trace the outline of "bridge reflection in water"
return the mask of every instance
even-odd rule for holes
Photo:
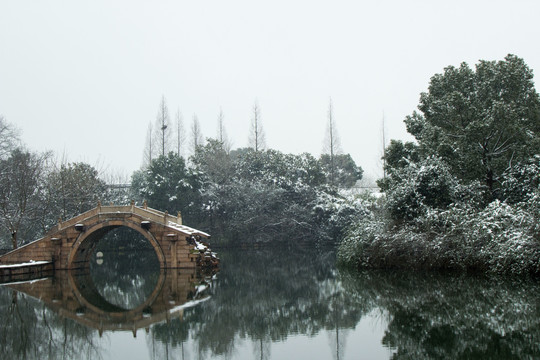
[[[193,306],[208,299],[207,290],[211,284],[213,273],[207,273],[203,275],[195,270],[179,269],[172,269],[160,270],[156,277],[155,286],[149,295],[140,303],[133,307],[118,305],[103,295],[103,289],[98,289],[90,270],[84,270],[57,271],[54,277],[23,283],[17,283],[6,285],[11,288],[29,295],[40,300],[48,307],[62,317],[71,319],[88,327],[98,330],[100,336],[106,331],[131,331],[135,337],[139,329],[145,329],[148,333],[150,325],[168,321],[173,318],[183,318],[183,309]],[[125,297],[130,294],[120,294]]]

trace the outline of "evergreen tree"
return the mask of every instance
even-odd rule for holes
[[[362,168],[356,165],[350,154],[334,154],[333,158],[330,154],[322,154],[319,160],[327,178],[327,183],[328,183],[334,186],[349,188],[355,185],[358,180],[362,179],[363,172]]]
[[[466,181],[481,180],[493,191],[503,171],[512,166],[513,162],[529,158],[539,151],[540,145],[540,98],[534,87],[532,70],[520,58],[509,54],[504,61],[481,61],[473,71],[465,62],[458,68],[450,66],[445,69],[443,74],[437,74],[431,78],[428,92],[421,94],[419,108],[420,112],[415,112],[405,120],[409,132],[417,139],[421,151],[424,156],[434,155],[439,156],[450,166],[453,174]]]
[[[200,203],[199,194],[200,185],[198,176],[186,167],[184,159],[173,152],[169,152],[168,156],[160,156],[152,161],[148,168],[135,173],[132,177],[132,186],[134,193],[139,195],[140,199],[147,200],[150,206],[159,210],[168,212],[175,215],[180,211],[185,219],[194,221],[199,210]]]

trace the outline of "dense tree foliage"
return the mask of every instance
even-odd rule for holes
[[[391,140],[389,145],[385,149],[383,157],[382,156],[385,177],[377,180],[377,184],[383,192],[389,188],[388,180],[386,175],[391,175],[393,172],[406,167],[412,163],[418,162],[420,159],[420,155],[418,145],[412,142],[403,142],[399,140]]]
[[[186,167],[185,160],[175,153],[171,152],[165,156],[160,156],[152,161],[148,167],[133,174],[132,179],[132,185],[133,193],[138,196],[138,200],[147,200],[151,206],[162,211],[167,211],[175,216],[179,210],[185,218],[194,220],[200,209],[200,198],[199,194],[200,182],[197,174],[190,169]]]
[[[199,171],[202,181],[207,184],[212,183],[222,185],[228,183],[232,178],[234,174],[233,162],[223,142],[209,138],[206,145],[198,147],[196,153],[190,158],[195,167]]]
[[[330,154],[322,154],[320,158],[320,162],[326,177],[328,183],[343,188],[349,188],[355,185],[357,181],[362,179],[363,171],[360,167],[358,167],[350,155],[351,154],[337,154],[332,157]]]
[[[202,190],[204,225],[222,234],[230,241],[265,241],[274,240],[286,242],[298,241],[337,240],[338,232],[328,223],[342,207],[333,204],[343,200],[328,185],[322,162],[308,154],[294,155],[272,150],[237,149],[227,153],[220,142],[209,139],[208,144],[198,149],[192,160],[197,171],[205,181]],[[351,168],[358,174],[362,171],[352,162]],[[350,211],[357,211],[355,207],[351,206]],[[348,216],[343,222],[352,221]]]
[[[465,62],[459,67],[447,67],[443,74],[438,74],[432,77],[427,93],[421,93],[419,108],[420,113],[415,112],[405,120],[408,130],[417,140],[423,154],[441,156],[451,168],[454,175],[463,180],[482,180],[492,190],[499,181],[499,176],[516,161],[529,158],[540,148],[540,98],[534,87],[532,71],[523,60],[513,55],[508,55],[504,61],[481,61],[473,71]]]
[[[362,210],[365,204],[348,200],[331,183],[326,156],[317,159],[310,154],[292,155],[273,150],[242,148],[230,151],[223,141],[208,139],[196,146],[188,162],[176,153],[170,151],[167,155],[155,156],[140,170],[133,173],[129,189],[123,183],[109,184],[102,179],[98,170],[86,163],[65,163],[44,162],[42,155],[14,149],[10,156],[0,159],[4,186],[0,188],[3,228],[0,236],[5,243],[11,238],[11,247],[19,246],[17,235],[20,229],[24,230],[22,244],[36,239],[60,219],[65,220],[91,209],[100,201],[104,203],[113,202],[127,203],[132,199],[141,204],[146,200],[150,206],[176,215],[180,211],[186,223],[210,232],[222,241],[237,242],[275,241],[282,242],[306,242],[335,241]],[[362,171],[348,154],[335,156],[336,183],[341,187],[350,187],[361,177]],[[2,119],[0,137],[3,148],[18,143],[11,126]]]
[[[431,79],[429,93],[422,93],[419,108],[423,114],[415,113],[405,120],[409,132],[417,138],[418,145],[392,141],[385,151],[387,177],[378,182],[386,196],[379,215],[371,214],[365,217],[353,227],[340,245],[340,261],[353,266],[472,269],[487,271],[540,274],[540,232],[538,227],[540,200],[539,160],[540,156],[540,102],[532,81],[532,72],[520,58],[510,55],[504,61],[494,62],[481,61],[473,72],[465,63],[458,68],[449,67]]]

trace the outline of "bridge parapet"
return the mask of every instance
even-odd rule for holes
[[[175,216],[155,209],[149,208],[144,202],[143,207],[137,207],[132,201],[132,205],[103,205],[100,203],[94,208],[66,221],[59,220],[58,224],[49,230],[47,234],[53,233],[65,228],[73,226],[82,221],[100,214],[131,213],[138,215],[156,223],[160,223],[164,225],[171,221],[179,225],[182,225],[182,218],[180,212]],[[210,237],[207,233],[205,237]]]

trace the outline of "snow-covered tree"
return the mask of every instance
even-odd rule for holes
[[[187,168],[184,159],[178,156],[173,152],[169,152],[168,156],[160,156],[152,161],[149,167],[134,173],[132,177],[132,189],[133,193],[138,195],[139,200],[147,200],[151,207],[174,214],[181,211],[185,219],[188,219],[199,210],[200,203],[199,196],[199,179],[197,175]]]
[[[418,141],[420,149],[425,156],[434,155],[442,157],[451,168],[452,174],[467,181],[481,180],[491,189],[495,188],[502,172],[517,161],[529,158],[537,152],[540,147],[540,98],[534,87],[532,71],[521,58],[510,54],[502,61],[480,61],[474,71],[464,62],[458,68],[450,66],[445,69],[443,74],[437,74],[431,78],[428,92],[421,94],[419,110],[406,118],[407,129]]]
[[[326,175],[327,181],[331,185],[340,187],[349,188],[355,185],[358,180],[362,179],[363,169],[356,165],[350,154],[335,154],[333,157],[329,154],[322,154],[319,161]]]

